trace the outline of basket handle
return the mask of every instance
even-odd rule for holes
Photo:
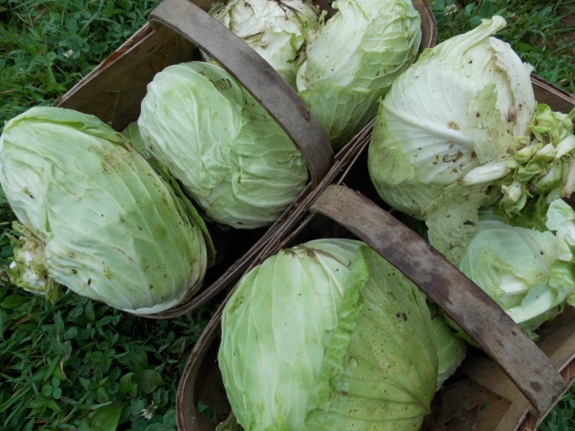
[[[526,334],[489,296],[423,239],[384,210],[357,192],[346,187],[331,185],[318,199],[311,208],[312,212],[320,213],[329,217],[347,229],[369,245],[405,275],[443,309],[491,358],[495,360],[539,413],[548,411],[567,387],[566,383],[547,357],[529,338]]]
[[[264,108],[289,136],[303,155],[309,169],[311,182],[314,186],[318,184],[331,167],[333,160],[333,150],[326,134],[321,125],[295,91],[268,63],[241,39],[231,31],[199,7],[187,0],[165,0],[149,14],[149,20],[152,25],[161,24],[175,31],[191,41],[213,58],[240,83]]]

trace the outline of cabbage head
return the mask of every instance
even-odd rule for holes
[[[33,292],[54,297],[55,283],[63,285],[75,292],[123,310],[139,314],[159,312],[175,305],[189,297],[201,286],[208,263],[207,230],[191,204],[178,198],[173,190],[128,143],[125,138],[95,117],[66,109],[37,106],[7,122],[0,143],[0,182],[7,199],[19,221],[16,227],[22,233],[10,271],[13,282]]]
[[[144,145],[151,157],[164,166],[172,176],[181,182],[183,190],[191,197],[212,221],[237,228],[251,229],[271,225],[298,195],[307,183],[308,173],[304,158],[287,135],[262,107],[219,66],[209,63],[191,62],[168,67],[154,77],[143,100],[138,124]]]
[[[489,208],[481,209],[476,231],[458,267],[502,307],[520,327],[524,329],[531,337],[536,338],[534,332],[540,325],[558,314],[565,303],[575,304],[575,257],[575,213],[571,207],[559,198],[550,204],[547,215],[547,231],[541,231],[507,224]]]
[[[246,431],[267,430],[347,431],[352,430],[418,430],[429,408],[436,387],[437,357],[429,312],[423,294],[397,270],[373,250],[359,241],[344,239],[322,239],[308,242],[282,251],[266,260],[243,277],[223,311],[222,324],[222,339],[218,359],[228,397],[238,422]]]
[[[400,74],[415,60],[421,40],[421,19],[410,0],[335,0],[332,5],[337,11],[320,29],[308,44],[304,61],[298,70],[296,83],[299,95],[304,100],[325,130],[334,148],[339,148],[368,123],[376,115],[378,98],[386,94],[395,78]]]
[[[297,69],[301,61],[301,57],[305,50],[306,42],[319,27],[320,12],[318,7],[308,0],[232,0],[224,5],[218,4],[210,10],[210,14],[242,39],[262,57],[294,88]]]
[[[509,45],[490,36],[505,26],[505,20],[497,15],[468,32],[454,37],[424,52],[413,65],[394,82],[390,91],[381,102],[368,153],[368,166],[371,179],[380,196],[393,207],[412,216],[425,219],[429,229],[430,243],[453,262],[457,262],[474,229],[478,208],[491,201],[490,186],[510,172],[506,163],[512,154],[529,144],[531,132],[529,127],[537,110],[530,78],[532,67],[522,62]]]

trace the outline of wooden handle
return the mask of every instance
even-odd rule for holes
[[[384,210],[357,192],[345,187],[331,185],[310,208],[312,212],[324,214],[343,226],[369,245],[404,274],[444,310],[491,358],[495,360],[539,413],[547,412],[566,388],[566,382],[542,351],[533,343],[522,329],[482,290],[423,239]]]
[[[187,0],[166,0],[150,13],[149,20],[152,25],[159,23],[179,33],[191,41],[213,58],[241,84],[266,110],[282,128],[298,148],[307,162],[312,184],[317,185],[331,167],[334,155],[329,139],[320,124],[295,91],[269,64],[250,47],[232,32],[200,8]]]

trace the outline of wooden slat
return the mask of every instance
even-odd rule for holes
[[[575,96],[557,87],[537,76],[532,74],[531,77],[531,81],[536,99],[538,103],[543,103],[549,105],[553,110],[568,113],[575,107]]]
[[[166,0],[150,13],[150,24],[160,23],[172,29],[192,41],[230,73],[266,110],[278,123],[296,145],[306,160],[312,184],[316,185],[325,176],[333,162],[333,150],[326,134],[320,124],[297,94],[277,72],[260,56],[250,47],[232,32],[200,8],[187,0]]]
[[[503,398],[496,401],[493,401],[487,404],[484,409],[480,409],[477,422],[477,431],[484,431],[486,430],[491,431],[495,429],[500,419],[510,407],[511,403],[509,400]]]
[[[451,385],[448,390],[445,390],[442,397],[441,411],[440,422],[445,423],[469,410],[488,402],[489,398],[486,389],[469,379],[465,379]]]
[[[571,334],[553,354],[550,358],[551,362],[561,371],[561,374],[566,382],[567,389],[572,385],[575,378],[574,372],[575,368],[574,360],[575,354],[575,332],[572,332]],[[533,412],[528,415],[526,420],[522,423],[521,427],[515,428],[518,430],[528,430],[530,425],[533,424],[533,428],[539,425],[550,412],[554,406],[551,406],[548,410],[539,415]],[[562,396],[567,390],[558,395]]]
[[[477,406],[469,410],[450,421],[448,429],[450,431],[477,431],[477,425],[480,406]]]
[[[330,186],[310,209],[314,212],[324,214],[348,229],[359,238],[367,243],[403,273],[444,310],[489,356],[495,360],[536,409],[540,412],[547,412],[566,387],[566,383],[545,355],[497,304],[484,292],[424,240],[388,213],[355,191],[339,186]]]
[[[493,361],[485,357],[473,356],[465,359],[461,366],[461,371],[474,381],[498,395],[511,401],[514,401],[520,393],[515,385],[507,377],[502,369]]]

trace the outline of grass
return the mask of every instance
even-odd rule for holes
[[[93,0],[34,1],[2,0],[0,4],[0,40],[4,41],[0,48],[0,119],[1,123],[36,105],[49,105],[104,59],[142,25],[151,9],[159,4],[160,0],[115,1]]]
[[[150,321],[126,314],[70,293],[55,305],[10,288],[5,288],[0,295],[0,324],[2,336],[0,343],[0,374],[3,379],[0,389],[0,422],[5,430],[59,429],[112,431],[118,429],[141,431],[175,431],[175,390],[183,361],[209,318],[209,313],[202,318],[202,314],[166,321]],[[150,420],[142,416],[146,408],[150,414]]]
[[[213,304],[191,315],[167,321],[151,321],[127,314],[70,293],[54,305],[11,286],[4,274],[0,276],[0,431],[14,431],[40,429],[56,430],[101,431],[125,430],[144,431],[175,431],[174,406],[175,389],[183,362],[214,309]],[[145,17],[160,1],[134,0],[46,0],[38,1],[0,0],[0,130],[4,122],[33,106],[50,104],[106,57],[145,22]],[[537,74],[568,91],[575,93],[575,70],[572,66],[575,48],[575,1],[553,0],[543,4],[540,0],[515,1],[483,0],[473,2],[434,0],[433,10],[438,22],[440,41],[473,28],[480,20],[497,13],[505,17],[509,24],[498,36],[510,43],[523,59],[533,65]],[[575,429],[575,392],[569,392],[539,428],[544,431],[559,431]],[[6,202],[0,196],[0,268],[9,264],[12,252],[9,234],[14,217]]]

